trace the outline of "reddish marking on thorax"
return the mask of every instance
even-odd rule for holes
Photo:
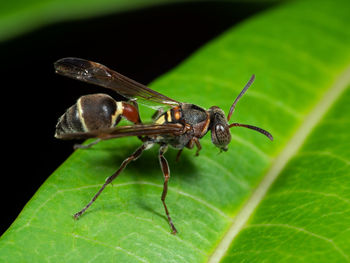
[[[123,103],[123,110],[122,115],[128,120],[134,123],[138,123],[140,122],[139,115],[137,108],[127,103]]]

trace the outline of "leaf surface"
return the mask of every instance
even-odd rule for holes
[[[101,0],[99,1],[91,0],[18,0],[16,1],[0,1],[0,41],[2,41],[23,33],[45,25],[60,21],[70,20],[74,20],[96,16],[109,14],[113,12],[119,12],[153,5],[159,3],[165,2],[161,0],[142,1],[138,0],[120,0],[116,1],[112,0]]]
[[[154,6],[162,4],[177,3],[187,2],[183,0],[146,0],[148,1],[140,0],[60,0],[27,0],[5,1],[0,1],[0,41],[4,41],[24,33],[52,23],[64,21],[71,21],[112,14],[117,12],[121,12]],[[273,2],[282,1],[282,0],[266,0],[262,2]],[[260,0],[250,0],[250,2],[257,3],[261,2]],[[233,2],[240,2],[236,0],[229,0]]]
[[[235,98],[252,74],[256,75],[256,81],[239,102],[232,121],[259,126],[271,132],[276,140],[272,143],[259,133],[243,128],[232,128],[233,139],[228,152],[220,154],[211,143],[209,135],[200,141],[203,147],[199,157],[194,157],[194,151],[185,150],[179,163],[175,162],[176,151],[171,150],[166,154],[171,170],[170,185],[166,201],[179,234],[172,236],[160,200],[163,182],[155,148],[145,152],[141,158],[129,165],[120,177],[108,187],[80,220],[74,221],[71,215],[81,209],[92,197],[104,181],[140,143],[136,138],[119,139],[103,142],[87,150],[78,150],[60,167],[56,170],[34,196],[11,227],[0,239],[0,261],[9,262],[87,262],[296,262],[350,262],[350,190],[349,98],[350,68],[350,38],[349,1],[333,1],[301,1],[288,3],[248,20],[209,43],[177,68],[152,83],[152,88],[176,100],[194,103],[207,108],[215,104],[227,111]]]

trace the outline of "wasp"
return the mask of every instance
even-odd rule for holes
[[[138,136],[143,143],[135,151],[122,162],[118,170],[108,178],[91,200],[85,207],[73,216],[76,220],[89,208],[102,192],[106,186],[114,180],[125,168],[131,162],[139,158],[144,151],[149,149],[156,144],[160,144],[158,156],[161,169],[164,177],[164,181],[161,199],[171,230],[172,234],[176,234],[177,230],[172,220],[167,206],[165,202],[168,190],[168,182],[170,178],[170,171],[168,163],[164,155],[169,146],[179,150],[176,159],[178,160],[184,147],[191,149],[196,148],[196,157],[202,148],[199,140],[210,131],[212,143],[222,151],[227,151],[231,138],[230,127],[244,127],[257,131],[273,140],[272,135],[267,131],[252,125],[237,123],[228,124],[237,103],[254,81],[254,74],[250,79],[233,103],[226,118],[224,111],[215,105],[207,110],[194,104],[179,102],[155,91],[98,63],[78,58],[69,57],[61,59],[54,63],[56,73],[78,80],[110,89],[125,97],[128,101],[116,101],[107,94],[95,94],[83,96],[59,118],[56,128],[55,137],[61,139],[80,139],[97,138],[93,142],[87,145],[77,145],[76,148],[88,148],[102,140],[132,136]],[[153,123],[145,124],[141,121],[138,108],[138,103],[148,105],[157,110],[153,118]],[[116,126],[123,117],[132,123],[131,125]],[[166,106],[171,109],[164,110]]]

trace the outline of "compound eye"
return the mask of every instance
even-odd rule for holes
[[[225,130],[224,126],[219,124],[220,125],[216,125],[215,129],[217,133],[223,133]]]
[[[229,129],[225,129],[225,127],[223,125],[219,124],[215,126],[215,131],[218,143],[221,145],[226,145],[230,142],[231,138],[230,134]]]
[[[212,131],[212,142],[218,147],[224,150],[227,150],[227,146],[230,142],[231,140],[231,136],[230,131],[228,127],[221,124],[217,124]]]

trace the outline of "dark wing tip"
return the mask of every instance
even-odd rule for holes
[[[76,66],[80,68],[85,68],[90,66],[91,65],[90,61],[84,59],[73,57],[65,57],[67,58],[62,58],[58,60],[55,62],[54,63],[55,68],[57,67],[72,66]]]
[[[54,64],[55,72],[59,74],[65,74],[68,72],[80,72],[88,69],[91,68],[91,63],[90,61],[78,58],[70,57],[66,57],[68,58],[64,58],[57,60]]]

